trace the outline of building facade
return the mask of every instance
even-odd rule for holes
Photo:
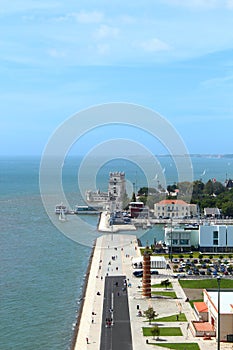
[[[185,201],[181,200],[163,200],[159,202],[154,204],[154,216],[157,218],[177,218],[192,217],[197,215],[197,205],[193,204],[186,203]]]
[[[218,313],[220,316],[220,341],[229,342],[233,342],[233,300],[232,298],[233,294],[233,290],[222,290],[219,292],[220,304],[220,310],[218,310],[218,289],[214,290],[203,290],[203,302],[194,302],[194,308],[197,320],[193,322],[194,331],[196,336],[217,336],[218,332]]]
[[[227,253],[228,252],[233,252],[233,226],[221,225],[202,225],[200,226],[199,227],[199,246],[201,251],[204,252],[219,252],[219,253],[223,252]]]
[[[165,236],[164,240],[167,247],[174,252],[179,252],[190,251],[191,247],[198,248],[198,241],[199,235],[198,230],[185,230],[184,228],[178,227],[165,227]]]

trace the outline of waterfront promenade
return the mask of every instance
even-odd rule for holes
[[[178,314],[180,311],[186,315],[187,322],[160,323],[160,326],[173,327],[173,326],[181,328],[183,335],[174,337],[162,337],[162,343],[170,342],[173,343],[185,343],[194,342],[199,344],[201,350],[212,350],[218,347],[215,338],[207,341],[193,336],[188,326],[195,318],[191,307],[189,303],[185,302],[186,297],[176,278],[172,278],[172,274],[171,270],[159,270],[159,276],[152,276],[152,283],[159,283],[166,278],[169,278],[173,285],[173,289],[176,293],[177,299],[167,299],[154,297],[147,299],[141,296],[141,279],[133,276],[132,259],[140,255],[138,246],[136,236],[132,235],[114,234],[109,234],[101,236],[97,239],[92,260],[79,327],[76,341],[74,347],[75,350],[100,350],[102,327],[106,320],[102,320],[104,300],[105,276],[126,276],[128,286],[127,289],[128,293],[129,311],[132,339],[132,346],[133,350],[151,349],[151,344],[147,344],[146,341],[156,343],[151,337],[145,337],[142,333],[142,327],[146,327],[145,318],[137,316],[138,310],[145,311],[151,305],[160,317]],[[232,344],[221,344],[221,349],[232,349]],[[156,349],[163,349],[156,345]]]

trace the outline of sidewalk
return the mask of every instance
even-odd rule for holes
[[[100,349],[101,328],[102,322],[103,300],[104,292],[104,279],[106,275],[124,275],[127,271],[127,278],[129,275],[129,269],[131,265],[131,260],[129,256],[137,256],[137,250],[135,250],[135,245],[137,248],[137,240],[135,236],[127,235],[108,234],[102,236],[97,239],[92,261],[89,277],[86,290],[84,303],[77,337],[74,350],[78,350],[83,349],[96,350]],[[116,256],[114,261],[111,256]],[[101,295],[96,295],[98,291]],[[93,312],[96,315],[92,315]],[[88,339],[88,345],[87,342],[87,337]]]
[[[184,336],[166,337],[161,337],[164,343],[190,343],[188,342],[198,343],[201,350],[213,350],[217,348],[216,339],[206,341],[201,338],[194,337],[188,326],[195,318],[191,307],[189,303],[185,301],[186,297],[177,279],[173,279],[171,270],[159,270],[159,275],[152,276],[152,284],[159,283],[163,280],[169,278],[173,286],[172,290],[176,293],[177,299],[162,298],[154,297],[147,299],[142,297],[141,278],[133,277],[132,259],[140,255],[136,237],[135,235],[109,234],[99,237],[97,240],[91,267],[79,329],[75,347],[75,350],[98,350],[100,346],[102,318],[104,289],[104,278],[106,274],[110,275],[125,275],[128,280],[129,287],[128,288],[129,308],[133,346],[133,350],[151,349],[151,345],[146,343],[147,338],[151,344],[158,342],[151,337],[144,337],[141,329],[149,324],[145,322],[145,317],[137,317],[138,307],[142,312],[152,306],[160,317],[169,316],[181,313],[185,313],[188,322],[161,322],[160,327],[180,327]],[[221,350],[233,350],[232,344],[227,344],[221,343]],[[157,346],[156,349],[165,349]],[[98,291],[101,295],[96,295]],[[88,345],[86,339],[88,337]]]

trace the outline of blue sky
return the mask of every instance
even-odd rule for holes
[[[121,0],[111,1],[68,1],[52,0],[40,1],[18,0],[13,3],[8,1],[0,1],[0,97],[1,113],[0,154],[5,155],[24,154],[28,155],[41,154],[50,136],[61,123],[72,115],[81,110],[97,104],[112,102],[126,102],[138,104],[155,110],[171,123],[183,139],[190,153],[232,153],[233,103],[233,0],[153,0],[126,2]]]

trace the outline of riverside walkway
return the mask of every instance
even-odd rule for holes
[[[142,327],[146,327],[145,318],[137,316],[138,310],[145,311],[148,307],[152,306],[160,318],[181,313],[185,313],[188,322],[160,322],[158,326],[173,327],[180,327],[183,335],[179,336],[162,337],[162,343],[198,343],[201,350],[212,350],[217,348],[216,339],[214,338],[208,341],[194,337],[188,326],[195,318],[191,307],[189,303],[185,302],[186,297],[177,279],[173,279],[171,270],[159,270],[159,275],[152,276],[152,284],[159,283],[167,277],[172,282],[173,288],[177,296],[177,300],[154,297],[147,299],[142,296],[141,279],[133,276],[132,259],[140,255],[139,248],[137,242],[136,236],[132,235],[114,234],[106,234],[97,239],[94,251],[88,280],[84,300],[77,338],[74,347],[75,350],[100,350],[102,346],[101,343],[101,337],[103,333],[103,329],[106,325],[106,320],[104,311],[105,278],[112,277],[119,278],[121,277],[127,280],[128,308],[131,328],[132,346],[133,350],[151,349],[151,343],[159,343],[151,337],[142,336]],[[221,343],[221,350],[232,349],[232,344],[227,344]],[[156,346],[158,350],[164,348]],[[120,288],[119,293],[124,292]],[[104,313],[104,320],[102,316]]]

